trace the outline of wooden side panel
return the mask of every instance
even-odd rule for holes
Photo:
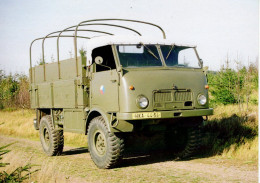
[[[74,108],[75,106],[75,84],[74,80],[60,80],[62,81],[58,81],[54,82],[53,87],[54,109],[55,108]]]
[[[30,70],[29,68],[29,74],[30,78],[29,76],[30,82],[30,83],[34,83],[35,81],[35,69],[33,66]]]
[[[39,103],[39,107],[42,108],[52,108],[52,98],[51,83],[41,83],[43,84],[39,84],[38,87]]]
[[[84,105],[84,102],[83,89],[81,85],[78,85],[77,88],[77,102],[78,100],[77,104],[78,102],[78,107],[81,107],[82,105],[82,107],[86,105],[85,103]]]
[[[29,90],[30,92],[30,96],[31,108],[37,108],[38,104],[38,87],[35,85],[31,85]]]
[[[33,83],[54,82],[52,81],[62,80],[66,80],[70,79],[75,78],[77,77],[76,72],[76,63],[74,58],[70,59],[68,59],[66,60],[60,61],[60,76],[61,78],[59,80],[59,76],[58,63],[56,62],[50,63],[46,63],[45,66],[45,71],[46,81],[44,81],[44,67],[43,65],[39,65],[32,68],[32,79]],[[82,62],[81,57],[78,57],[78,76],[82,76]]]
[[[50,82],[57,81],[59,79],[58,76],[58,63],[56,62],[52,63],[49,63],[45,65],[46,81],[46,82]]]
[[[34,73],[35,83],[43,83],[44,82],[44,78],[43,65],[38,65],[40,66],[36,66],[34,70],[35,72]]]
[[[77,77],[76,74],[76,66],[75,59],[67,59],[69,60],[64,60],[60,62],[61,79],[64,80],[75,78]],[[82,59],[78,58],[78,75],[81,75],[81,60]]]
[[[76,71],[76,66],[75,59],[71,59],[60,61],[60,79],[59,77],[58,62],[50,63],[45,63],[45,73],[46,79],[44,82],[44,65],[39,65],[32,68],[32,80],[30,94],[31,92],[31,108],[66,108],[64,109],[72,108],[83,108],[84,104],[83,93],[82,73],[84,69],[82,67],[82,61],[80,57],[78,59],[78,77]]]

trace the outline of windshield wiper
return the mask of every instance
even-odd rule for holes
[[[167,60],[171,53],[174,47],[174,45],[172,45],[170,50],[167,55],[165,60]]]
[[[154,56],[158,61],[159,59],[147,46],[141,42],[139,43],[144,46],[152,56]]]
[[[174,67],[187,67],[187,65],[183,64],[178,64],[176,65],[172,66]]]

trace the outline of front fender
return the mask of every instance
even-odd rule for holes
[[[86,120],[86,132],[84,133],[88,134],[87,133],[88,126],[91,120],[96,117],[101,115],[104,119],[109,132],[111,132],[111,127],[110,123],[111,115],[105,112],[101,108],[95,107],[93,108],[88,112]]]

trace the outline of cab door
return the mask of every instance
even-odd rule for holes
[[[98,107],[102,109],[107,112],[114,112],[119,111],[118,90],[119,76],[116,70],[116,66],[115,61],[112,50],[112,48],[109,44],[108,46],[105,46],[94,49],[92,53],[92,58],[93,62],[97,59],[101,59],[103,63],[99,64],[94,63],[93,66],[93,70],[91,78],[91,107]]]

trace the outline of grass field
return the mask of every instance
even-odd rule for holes
[[[248,110],[246,110],[246,105],[241,108],[237,105],[229,105],[225,106],[219,106],[214,109],[214,115],[210,116],[203,129],[204,133],[202,150],[203,156],[216,156],[214,155],[235,159],[240,159],[248,161],[257,161],[258,157],[258,105],[249,105]],[[33,118],[35,118],[35,112],[32,110],[17,110],[15,111],[0,111],[0,134],[14,137],[30,139],[39,141],[38,131],[35,130],[33,126]],[[65,145],[80,147],[86,147],[87,143],[86,136],[82,134],[65,133]]]
[[[0,125],[0,134],[6,135],[14,137],[24,138],[39,141],[39,131],[35,131],[33,124],[33,120],[35,117],[35,111],[33,110],[16,110],[14,111],[0,111]],[[65,145],[74,146],[87,146],[86,136],[82,134],[66,133],[65,131]]]
[[[64,155],[55,157],[47,157],[42,151],[40,146],[38,133],[33,126],[33,120],[35,117],[35,112],[31,110],[0,111],[0,136],[0,146],[14,142],[16,143],[8,147],[12,151],[5,155],[1,161],[11,163],[8,166],[0,169],[9,172],[11,172],[20,166],[24,166],[29,163],[38,165],[31,170],[39,169],[39,171],[33,174],[29,179],[30,182],[105,182],[108,180],[112,182],[206,182],[217,181],[221,182],[229,180],[232,182],[254,182],[257,180],[258,144],[258,106],[252,104],[246,111],[246,106],[242,109],[237,105],[229,105],[225,106],[219,106],[214,109],[214,115],[210,116],[203,129],[203,145],[199,154],[194,160],[184,161],[173,161],[164,157],[161,160],[157,157],[156,159],[143,157],[134,159],[124,160],[124,167],[108,170],[101,170],[96,167],[92,161],[86,148],[74,148],[77,147],[87,147],[86,135],[65,133],[65,145],[72,148],[65,147]]]
[[[238,159],[248,161],[252,161],[256,162],[258,159],[258,105],[249,105],[248,110],[245,105],[241,107],[237,105],[230,105],[224,106],[218,106],[218,107],[214,109],[214,115],[209,117],[209,119],[204,128],[205,135],[204,138],[204,148],[208,150],[211,155],[218,155],[227,158]]]

